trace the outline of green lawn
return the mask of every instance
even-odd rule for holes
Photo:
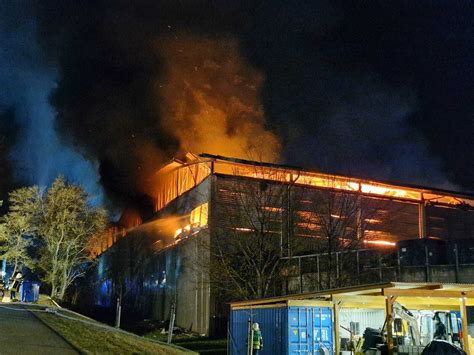
[[[106,328],[98,326],[102,323],[93,322],[97,325],[87,324],[77,320],[69,320],[54,314],[35,312],[35,315],[57,332],[84,354],[168,354],[172,355],[177,354],[190,354],[194,353],[188,350],[154,341],[128,333],[115,331],[113,328]],[[93,321],[68,312],[63,312],[68,316],[85,319],[89,322]]]
[[[40,294],[39,297],[38,301],[36,303],[40,305],[51,307],[55,307],[56,305],[51,299],[49,296],[42,294]]]

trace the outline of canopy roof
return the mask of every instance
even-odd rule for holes
[[[409,309],[439,309],[458,310],[460,306],[460,300],[464,299],[467,305],[474,305],[474,284],[412,283],[390,282],[388,283],[375,284],[305,293],[256,300],[233,302],[231,304],[231,308],[249,308],[270,306],[280,304],[292,305],[333,304],[337,303],[340,307],[347,308],[385,308],[385,298],[396,298],[397,302],[402,304]]]

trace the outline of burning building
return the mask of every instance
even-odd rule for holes
[[[187,154],[183,160],[173,160],[161,168],[156,177],[154,215],[143,223],[138,215],[127,213],[125,226],[116,226],[105,236],[102,245],[97,248],[98,264],[94,274],[95,289],[94,302],[110,308],[117,297],[122,297],[124,313],[139,318],[168,319],[172,308],[176,309],[176,325],[204,334],[215,333],[221,328],[226,329],[221,323],[226,301],[236,298],[257,298],[295,292],[380,281],[442,281],[474,282],[474,195],[465,194],[416,186],[401,185],[309,171],[289,166],[229,158],[206,154],[199,155]]]

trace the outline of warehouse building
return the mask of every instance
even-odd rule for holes
[[[111,228],[95,251],[99,261],[94,276],[94,303],[113,308],[117,295],[122,295],[124,312],[139,318],[168,319],[173,307],[176,311],[176,325],[204,334],[216,333],[220,329],[226,329],[226,312],[222,304],[222,291],[216,283],[215,271],[222,267],[222,262],[216,264],[216,254],[230,251],[221,249],[219,242],[230,235],[247,239],[253,236],[262,235],[274,244],[275,255],[284,267],[280,268],[280,278],[269,280],[261,295],[272,296],[361,284],[390,281],[431,282],[474,282],[474,195],[414,186],[393,184],[303,170],[295,167],[235,159],[206,154],[199,155],[188,154],[182,159],[169,162],[157,172],[154,216],[144,221],[132,212],[123,218],[129,222]]]

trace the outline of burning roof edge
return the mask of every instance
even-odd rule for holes
[[[293,170],[299,172],[303,172],[330,175],[339,178],[362,180],[372,183],[390,185],[396,187],[406,188],[419,190],[422,192],[434,192],[452,196],[464,197],[468,199],[474,199],[474,193],[449,190],[432,187],[413,184],[401,183],[391,181],[370,179],[370,178],[342,175],[317,171],[290,165],[274,163],[261,162],[243,159],[227,157],[219,155],[215,155],[206,153],[203,153],[198,156],[200,157],[215,160],[219,160],[232,162],[245,165],[249,165],[273,168],[287,170]]]

